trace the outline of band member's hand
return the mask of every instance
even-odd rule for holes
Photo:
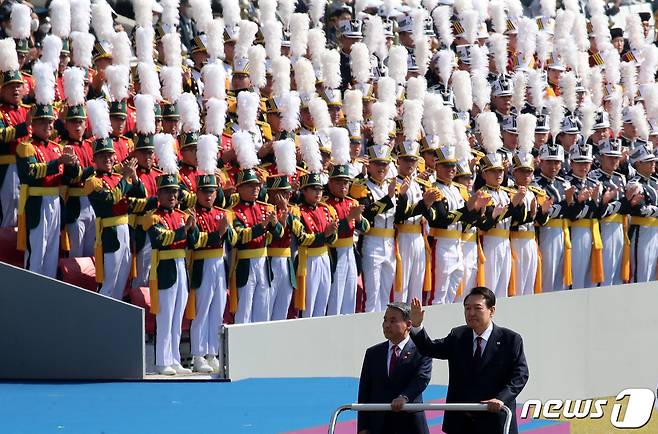
[[[58,160],[59,164],[69,165],[72,166],[76,164],[77,160],[76,156],[75,155],[67,154],[62,154],[59,158]]]
[[[391,402],[392,410],[393,412],[397,412],[401,411],[403,407],[408,401],[407,397],[403,396],[400,396],[396,398]]]
[[[75,153],[73,147],[69,145],[65,145],[62,150],[62,154],[71,155],[75,155]]]
[[[36,109],[34,105],[27,113],[25,122],[27,126],[31,125],[33,116]]]
[[[121,171],[122,175],[126,180],[130,179],[134,181],[138,178],[136,170],[137,170],[137,160],[134,158],[132,158],[127,160],[121,164]]]
[[[271,226],[275,226],[276,225],[278,221],[276,212],[275,211],[271,211],[268,216],[268,221]]]
[[[409,177],[405,177],[399,188],[399,195],[402,196],[406,195],[407,192],[409,188],[410,184],[411,181]]]
[[[553,204],[553,199],[552,197],[548,197],[541,206],[542,213],[545,214],[549,214]]]
[[[504,206],[496,206],[494,207],[492,215],[494,219],[496,219],[507,211],[507,207],[506,205]]]
[[[323,234],[327,237],[331,236],[335,233],[336,233],[338,226],[338,221],[336,220],[331,220],[328,224]]]
[[[590,188],[584,188],[578,193],[577,200],[580,204],[590,199],[592,195],[592,189]]]
[[[287,208],[285,208],[280,210],[279,210],[277,214],[277,219],[280,224],[285,227],[287,221],[288,213]]]
[[[228,219],[226,215],[224,215],[220,220],[218,226],[218,232],[221,238],[226,232],[228,228]]]
[[[369,161],[368,156],[364,156],[361,161],[362,163],[362,175],[366,176],[367,174],[367,170],[369,163]]]
[[[525,196],[526,192],[526,187],[521,185],[518,189],[517,193],[512,197],[512,203],[514,206],[518,206],[523,200]]]
[[[397,182],[395,179],[391,179],[388,186],[388,196],[391,198],[395,197],[397,188]]]
[[[537,210],[537,202],[536,198],[533,198],[531,202],[530,209],[530,213],[532,217],[536,216]]]
[[[618,188],[613,188],[608,190],[602,195],[601,202],[605,205],[607,205],[611,200],[615,198],[620,191],[620,189]]]
[[[631,206],[636,206],[644,200],[644,195],[642,194],[635,194],[635,195],[631,197],[629,201]]]
[[[573,184],[572,186],[565,190],[565,195],[567,203],[571,205],[572,204],[574,203],[574,196],[576,188]]]
[[[441,195],[440,191],[436,189],[428,189],[423,195],[423,200],[426,207],[428,208],[432,207],[433,204],[440,199]]]
[[[363,205],[356,205],[352,207],[351,207],[347,217],[348,220],[355,220],[360,218],[365,208]]]
[[[495,399],[484,400],[486,401],[481,401],[481,404],[487,404],[488,410],[490,412],[495,412],[493,413],[499,412],[501,411],[504,405],[504,403],[500,400],[493,398]]]
[[[186,231],[188,231],[194,227],[196,223],[196,219],[194,215],[192,214],[190,214],[187,219],[185,226]]]
[[[476,211],[481,211],[485,207],[486,207],[490,200],[490,198],[484,191],[479,191],[472,195],[469,199],[467,203],[467,208],[471,211],[475,210]]]
[[[411,303],[411,319],[413,327],[418,327],[422,324],[424,317],[424,311],[422,308],[421,302],[418,298],[414,298]]]

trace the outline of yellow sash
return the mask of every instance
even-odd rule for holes
[[[592,241],[591,264],[591,275],[592,283],[596,284],[604,281],[604,274],[602,252],[603,247],[598,219],[591,219],[591,230],[593,242]]]
[[[537,243],[537,248],[538,260],[537,265],[536,276],[534,286],[534,293],[537,294],[542,292],[542,261],[541,252]]]

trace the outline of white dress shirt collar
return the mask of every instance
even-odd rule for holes
[[[485,331],[480,335],[477,334],[473,329],[473,341],[475,341],[478,336],[480,336],[485,342],[485,346],[489,339],[493,329],[493,322],[491,322]]]

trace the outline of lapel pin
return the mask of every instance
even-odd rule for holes
[[[500,345],[500,342],[498,341],[495,343],[498,345]]]

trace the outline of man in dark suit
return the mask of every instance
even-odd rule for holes
[[[398,302],[389,304],[384,316],[383,331],[387,341],[366,349],[360,380],[358,403],[392,403],[393,412],[363,412],[358,414],[358,434],[425,434],[429,432],[424,412],[400,412],[405,403],[422,403],[422,393],[427,386],[431,377],[431,358],[422,356],[409,336],[412,323],[410,318],[411,310],[409,304]]]
[[[446,412],[442,429],[447,434],[492,434],[503,433],[505,415],[501,410],[504,404],[510,408],[514,416],[509,433],[518,434],[515,413],[515,400],[527,382],[529,376],[521,336],[511,330],[497,326],[492,321],[495,311],[495,294],[487,288],[477,287],[471,290],[464,300],[466,325],[454,328],[444,339],[431,340],[422,325],[424,311],[418,298],[413,300],[411,308],[412,327],[411,336],[418,349],[423,355],[439,359],[447,359],[449,366],[449,383],[446,403],[486,403],[490,412]]]

